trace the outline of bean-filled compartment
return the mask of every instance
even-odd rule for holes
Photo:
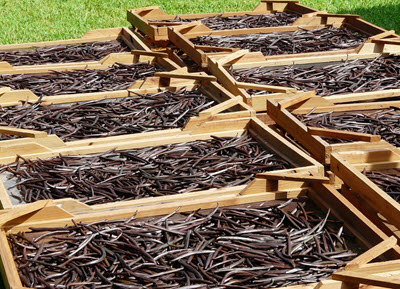
[[[8,63],[13,66],[30,65],[36,65],[56,63],[68,63],[99,60],[107,56],[112,53],[116,53],[127,52],[131,50],[129,46],[122,40],[110,40],[106,41],[101,41],[77,44],[39,47],[38,48],[32,47],[28,49],[10,50],[0,50],[0,60]]]
[[[372,110],[360,111],[328,112],[324,113],[306,114],[305,115],[295,114],[298,119],[307,126],[323,128],[350,131],[360,133],[364,133],[376,135],[380,135],[382,139],[396,146],[400,146],[400,107],[391,107],[389,108]],[[323,137],[329,144],[350,142],[350,140],[327,137]]]
[[[394,199],[398,202],[400,202],[400,169],[394,168],[393,169],[379,170],[366,171],[361,172],[367,177],[375,184]]]
[[[22,202],[30,203],[38,200],[51,199],[73,198],[87,204],[95,204],[185,193],[216,188],[231,187],[246,184],[253,179],[257,173],[286,169],[292,167],[289,163],[277,155],[260,146],[253,138],[245,134],[237,137],[219,137],[215,136],[208,140],[203,140],[170,145],[118,151],[109,151],[104,153],[80,156],[75,155],[69,156],[60,155],[52,158],[35,160],[19,160],[15,163],[4,166],[0,169],[6,186],[12,196]]]
[[[275,13],[260,15],[247,15],[225,16],[219,15],[207,17],[191,19],[177,17],[173,19],[169,20],[163,20],[163,22],[170,23],[199,21],[206,26],[212,30],[222,30],[254,28],[286,26],[291,25],[301,16],[295,13],[287,12],[273,12]],[[157,25],[161,21],[157,20],[148,20],[150,25]]]
[[[380,91],[400,88],[400,73],[399,69],[400,61],[400,57],[391,55],[386,57],[380,56],[376,58],[350,60],[328,65],[325,64],[311,63],[303,65],[288,65],[274,68],[268,67],[259,67],[238,69],[231,71],[232,74],[237,81],[244,82],[287,87],[305,91],[316,91],[317,95],[323,96],[327,96],[375,91]]]
[[[49,134],[54,134],[64,141],[70,141],[82,139],[121,135],[126,134],[148,132],[158,130],[177,128],[183,128],[192,117],[197,117],[203,111],[218,104],[213,98],[203,93],[201,88],[188,89],[184,87],[176,91],[160,90],[154,93],[144,94],[132,91],[127,97],[110,99],[102,99],[72,103],[43,105],[41,100],[35,103],[4,107],[0,107],[0,125],[24,129],[43,131]],[[1,134],[0,139],[3,140],[16,138],[16,135],[7,135]]]
[[[292,285],[313,283],[326,279],[360,252],[359,248],[354,242],[355,238],[343,230],[343,223],[334,219],[330,213],[321,213],[311,200],[290,199],[238,206],[183,212],[176,211],[166,216],[141,219],[130,218],[110,221],[80,222],[73,221],[74,225],[63,227],[31,228],[25,232],[9,234],[8,240],[22,284],[27,287],[78,288],[82,286],[101,288],[113,286],[135,288],[151,287],[176,288],[245,288],[285,287]]]
[[[8,87],[14,90],[28,89],[39,97],[45,96],[56,95],[84,93],[124,90],[129,88],[135,81],[143,79],[153,76],[155,72],[161,71],[165,71],[164,67],[157,63],[139,62],[138,63],[128,64],[116,63],[108,68],[91,70],[83,69],[79,69],[71,71],[55,71],[51,73],[35,74],[7,75],[0,75],[0,87]]]
[[[262,52],[265,56],[274,55],[288,54],[305,53],[334,50],[355,48],[362,44],[368,38],[357,32],[352,31],[345,27],[339,28],[328,26],[327,27],[310,30],[304,30],[300,29],[293,32],[289,32],[262,34],[247,34],[223,36],[212,35],[199,36],[190,40],[196,45],[200,45],[229,48],[247,49],[251,52]]]

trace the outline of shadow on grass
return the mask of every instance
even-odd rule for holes
[[[400,1],[398,5],[392,4],[383,4],[368,8],[360,7],[348,9],[340,9],[337,13],[344,14],[357,14],[361,16],[361,18],[385,29],[390,30],[394,29],[399,35],[400,31]]]

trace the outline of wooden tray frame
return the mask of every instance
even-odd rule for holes
[[[15,162],[18,155],[29,159],[46,158],[56,156],[60,154],[67,155],[80,155],[104,152],[115,148],[119,150],[147,147],[209,139],[213,136],[228,136],[232,137],[247,132],[261,144],[292,164],[293,168],[258,174],[254,180],[248,185],[231,187],[219,189],[212,189],[200,192],[173,195],[169,196],[148,198],[89,206],[72,199],[53,201],[57,203],[62,203],[67,206],[89,210],[102,208],[106,209],[123,208],[128,206],[148,204],[155,201],[166,202],[189,199],[199,196],[212,196],[217,197],[222,193],[250,193],[262,186],[265,187],[266,180],[264,175],[276,174],[278,179],[273,181],[273,186],[266,191],[291,189],[294,183],[286,180],[288,174],[296,178],[300,175],[310,175],[326,180],[323,176],[323,166],[306,154],[291,144],[256,117],[249,116],[249,111],[210,115],[209,120],[198,123],[193,123],[191,128],[175,129],[145,133],[67,142],[62,142],[57,136],[53,135],[41,138],[29,138],[5,141],[1,147],[4,152],[0,152],[0,163],[5,164]],[[11,198],[0,180],[0,203],[3,209],[23,207],[27,204],[12,205]]]
[[[208,71],[217,78],[220,83],[235,95],[241,95],[246,103],[258,112],[267,111],[266,101],[269,99],[279,99],[291,97],[300,92],[293,88],[281,86],[274,86],[268,85],[239,82],[227,71],[244,68],[265,67],[277,68],[289,65],[308,65],[313,64],[316,66],[334,62],[359,59],[368,59],[375,58],[382,54],[387,55],[391,54],[394,55],[400,54],[400,37],[398,41],[386,39],[378,39],[372,38],[369,42],[364,44],[358,52],[348,54],[328,55],[293,57],[288,57],[277,59],[267,59],[260,53],[247,53],[247,50],[241,50],[225,56],[214,56],[208,58]],[[331,106],[331,103],[336,104],[365,100],[375,100],[381,98],[400,96],[400,89],[387,90],[374,92],[352,93],[323,97],[318,106]],[[274,93],[259,95],[250,95],[245,89],[250,89],[262,91],[268,91]],[[323,104],[322,100],[327,100]]]
[[[297,197],[300,196],[307,197],[323,210],[329,209],[334,216],[344,222],[346,229],[352,233],[360,241],[361,245],[369,250],[352,261],[342,270],[333,274],[332,279],[317,283],[287,287],[294,289],[330,289],[357,288],[360,283],[369,285],[368,288],[377,288],[373,286],[383,286],[391,288],[398,288],[398,280],[394,279],[393,274],[398,274],[400,250],[396,238],[386,235],[330,185],[311,180],[310,182],[295,182],[290,192],[283,193],[279,191],[265,192],[268,182],[264,182],[263,186],[258,186],[257,190],[250,193],[227,193],[212,197],[200,197],[167,203],[153,202],[143,206],[137,206],[116,210],[94,210],[89,213],[78,210],[69,210],[51,201],[41,201],[30,204],[23,208],[1,211],[0,216],[1,225],[0,236],[1,271],[7,288],[20,289],[27,288],[22,286],[7,239],[8,234],[24,231],[28,231],[30,227],[45,227],[71,225],[73,219],[77,222],[92,222],[104,219],[105,214],[108,220],[112,220],[131,217],[134,211],[138,218],[168,214],[173,212],[179,207],[181,212],[199,209],[207,209],[214,208],[218,205],[223,207]],[[380,256],[389,261],[367,264],[372,260]],[[380,276],[383,272],[392,278],[384,278]]]
[[[277,12],[289,12],[301,15],[301,18],[291,26],[303,25],[312,19],[316,14],[323,12],[305,6],[298,3],[298,1],[261,0],[261,2],[251,11],[226,12],[222,13],[211,13],[191,14],[171,15],[166,13],[158,6],[154,6],[127,10],[127,19],[132,25],[134,27],[154,41],[162,41],[169,40],[168,36],[167,27],[177,25],[177,24],[165,22],[161,25],[153,24],[148,20],[156,20],[162,22],[168,20],[172,20],[178,17],[184,19],[197,19],[207,17],[212,17],[222,15],[222,17],[226,17],[248,15],[258,15],[269,14]],[[183,23],[178,23],[178,25]]]
[[[376,171],[388,169],[400,168],[400,150],[396,148],[392,148],[352,151],[333,153],[330,168],[333,174],[340,178],[343,183],[341,190],[342,195],[345,197],[385,233],[392,232],[400,240],[400,221],[398,217],[400,214],[400,204],[393,199],[385,192],[372,182],[369,178],[362,174],[362,170],[371,171]]]
[[[0,45],[0,51],[5,51],[27,49],[31,49],[41,47],[46,47],[62,45],[70,45],[87,43],[100,41],[115,40],[121,40],[132,50],[146,51],[150,52],[151,51],[140,38],[127,27],[121,27],[117,28],[113,28],[94,30],[88,32],[80,38],[74,39],[40,42],[36,42],[17,44]],[[28,73],[31,71],[38,73],[38,69],[41,72],[48,72],[62,68],[83,69],[87,67],[98,67],[100,68],[111,63],[115,63],[115,58],[118,58],[118,53],[112,53],[107,56],[99,60],[63,63],[57,63],[33,65],[28,65],[14,66],[4,61],[0,61],[0,74],[11,74]],[[130,53],[122,53],[126,55]]]
[[[239,50],[239,48],[231,48],[208,46],[195,45],[190,39],[200,36],[222,36],[261,33],[287,32],[302,29],[310,30],[325,27],[332,24],[335,27],[347,27],[371,37],[371,39],[383,39],[381,38],[397,39],[398,35],[393,31],[388,31],[365,21],[360,19],[358,15],[349,15],[318,13],[315,16],[307,20],[309,25],[299,24],[295,26],[274,27],[264,28],[256,28],[232,30],[226,30],[214,31],[199,22],[194,22],[177,26],[172,26],[168,28],[168,34],[169,40],[190,57],[199,65],[206,68],[208,64],[208,56],[225,55]],[[326,51],[307,53],[289,54],[273,56],[263,56],[263,58],[268,60],[285,58],[322,56],[355,53],[362,49],[363,43],[359,47],[350,49],[343,49],[331,51]],[[206,53],[210,50],[215,50],[220,52]]]
[[[220,112],[227,111],[238,117],[255,115],[254,110],[242,102],[242,97],[235,96],[225,89],[215,81],[202,73],[183,73],[174,71],[172,72],[165,72],[159,73],[157,77],[151,77],[134,84],[134,88],[125,90],[110,92],[88,93],[64,95],[48,96],[43,97],[41,105],[45,106],[53,104],[64,104],[103,99],[113,99],[127,97],[137,94],[144,94],[155,93],[161,90],[171,91],[173,92],[183,88],[192,89],[199,88],[201,92],[208,96],[217,103],[213,106],[199,113],[198,117],[192,117],[183,129],[175,129],[175,131],[187,130],[206,121]],[[37,138],[44,138],[48,137],[47,133],[43,131],[28,129],[23,129],[6,126],[0,126],[0,134],[17,135],[17,136]],[[40,99],[33,94],[29,98],[24,94],[11,91],[7,95],[7,91],[0,99],[0,106],[5,107],[17,105],[27,100],[34,102]],[[0,141],[1,145],[5,141]]]

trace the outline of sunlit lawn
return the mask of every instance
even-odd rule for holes
[[[168,12],[173,13],[217,12],[252,9],[260,0],[197,0],[193,1],[181,0],[170,1],[158,0],[41,0],[0,0],[0,9],[1,13],[0,22],[0,40],[2,44],[75,38],[80,36],[91,29],[124,26],[130,25],[126,20],[126,9],[140,7],[158,5]],[[363,18],[387,29],[395,29],[400,33],[400,0],[352,0],[348,1],[336,0],[305,0],[300,3],[322,10],[327,10],[332,13],[343,13],[360,14]]]

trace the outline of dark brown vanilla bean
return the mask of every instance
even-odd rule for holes
[[[45,288],[50,286],[54,288],[101,288],[105,287],[128,288],[269,288],[311,283],[325,279],[357,255],[347,249],[345,237],[342,233],[341,223],[332,220],[329,215],[321,217],[311,209],[304,210],[301,201],[292,199],[287,202],[278,201],[273,204],[251,205],[173,214],[142,220],[101,221],[88,224],[81,223],[68,227],[52,228],[50,232],[40,228],[27,232],[8,236],[8,238],[23,285],[27,287]]]

